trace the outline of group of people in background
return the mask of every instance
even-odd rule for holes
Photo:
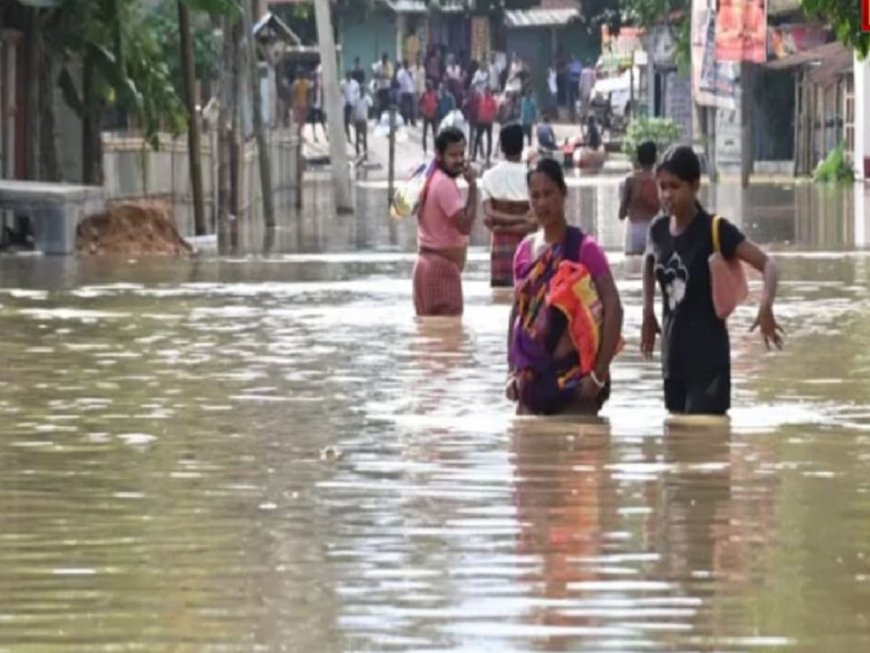
[[[561,164],[552,159],[540,159],[530,170],[520,159],[525,133],[521,124],[503,126],[499,139],[504,159],[485,173],[481,182],[467,158],[465,135],[451,126],[440,131],[435,139],[436,167],[423,188],[418,215],[418,256],[413,273],[413,300],[418,315],[462,315],[464,308],[461,276],[465,265],[469,236],[477,220],[478,198],[482,199],[483,222],[492,233],[491,262],[492,285],[513,287],[513,300],[508,329],[506,393],[522,414],[596,414],[611,395],[611,364],[622,346],[623,308],[607,255],[592,236],[573,225],[565,207],[568,190]],[[762,297],[755,323],[767,346],[782,347],[782,331],[772,313],[778,278],[772,259],[729,221],[715,217],[699,203],[701,164],[691,146],[674,145],[659,159],[655,144],[646,141],[637,150],[638,169],[624,180],[618,217],[628,220],[626,253],[643,255],[643,319],[640,341],[642,353],[651,357],[657,336],[661,335],[664,403],[671,414],[726,414],[731,404],[730,346],[726,320],[715,309],[708,259],[716,252],[729,261],[744,262],[764,275]],[[654,308],[656,285],[662,294],[662,322],[660,326]],[[464,200],[457,184],[459,176],[465,179],[469,189]]]
[[[561,51],[550,67],[547,80],[547,93],[539,103],[532,87],[530,70],[525,61],[514,52],[506,58],[491,54],[486,61],[466,60],[464,52],[448,53],[444,47],[430,46],[426,52],[421,51],[418,45],[408,44],[405,60],[393,60],[385,53],[366,70],[358,56],[340,81],[346,137],[351,141],[352,129],[357,155],[367,152],[368,121],[374,117],[377,121],[392,107],[396,107],[404,125],[422,126],[422,149],[426,154],[439,126],[450,113],[460,111],[469,132],[469,155],[472,160],[482,159],[489,163],[493,156],[493,125],[514,122],[520,124],[530,147],[534,135],[544,147],[557,148],[551,126],[547,126],[560,107],[566,107],[572,122],[576,119],[579,99],[580,115],[584,120],[595,75],[593,66],[584,67],[575,56],[569,56]],[[300,131],[307,124],[311,125],[313,141],[317,142],[317,124],[326,132],[321,68],[301,68],[295,71],[290,94],[294,121]],[[543,119],[544,128],[534,128]]]

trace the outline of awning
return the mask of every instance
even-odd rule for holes
[[[848,49],[838,42],[833,42],[823,45],[808,49],[783,58],[767,62],[762,66],[772,70],[782,70],[807,65],[820,65],[832,59],[847,59],[851,63],[853,56],[852,51]]]
[[[443,13],[459,13],[467,10],[467,4],[465,0],[439,0],[437,7],[433,7],[431,2],[427,0],[380,0],[385,6],[396,13],[404,13],[408,14],[412,13],[423,14],[428,13],[430,10],[439,11]]]
[[[505,11],[505,26],[510,28],[563,27],[582,16],[577,8],[550,9],[534,8],[536,9]]]
[[[793,12],[800,9],[800,0],[768,0],[768,14],[774,16]]]
[[[382,0],[383,4],[384,4],[395,13],[426,13],[428,10],[427,3],[421,0]]]

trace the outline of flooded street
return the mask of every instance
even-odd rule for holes
[[[739,308],[731,322],[735,406],[730,422],[666,423],[658,362],[644,362],[638,351],[641,310],[640,261],[623,259],[614,183],[572,188],[573,218],[607,246],[626,310],[626,350],[615,361],[613,395],[598,421],[516,418],[503,395],[508,296],[490,291],[484,233],[477,233],[465,278],[466,313],[462,321],[416,321],[412,308],[413,224],[392,224],[375,208],[386,203],[375,188],[363,199],[363,218],[333,218],[330,211],[313,206],[260,250],[261,236],[244,236],[240,252],[188,261],[82,261],[28,257],[0,257],[0,424],[0,652],[219,651],[791,651],[851,653],[870,650],[870,255],[865,193],[827,191],[813,186],[715,189],[707,193],[719,210],[777,253],[782,278],[776,311],[788,333],[785,352],[769,354],[750,328],[756,303]]]

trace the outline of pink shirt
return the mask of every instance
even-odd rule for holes
[[[587,268],[593,279],[598,279],[610,272],[609,264],[605,253],[598,243],[590,235],[585,235],[581,245],[578,260]],[[517,248],[514,258],[513,266],[515,287],[522,282],[528,274],[534,261],[532,259],[533,234],[524,239]]]
[[[464,247],[468,245],[468,237],[460,232],[457,224],[453,217],[464,208],[465,204],[456,181],[439,169],[433,173],[423,205],[418,217],[418,246],[433,249],[442,249]]]

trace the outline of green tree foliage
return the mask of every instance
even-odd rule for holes
[[[666,118],[635,118],[630,123],[623,140],[623,151],[633,159],[636,155],[637,146],[646,141],[651,141],[656,144],[658,152],[662,153],[671,145],[677,142],[680,137],[680,128],[673,120]]]
[[[676,45],[675,61],[682,70],[687,70],[690,64],[691,40],[691,30],[690,4],[684,0],[620,0],[620,5],[625,19],[630,23],[639,27],[648,28],[663,25],[668,27],[673,33]]]
[[[151,32],[163,49],[173,85],[181,98],[183,93],[180,51],[178,45],[180,40],[178,23],[177,0],[163,0],[156,11],[146,19],[146,29]],[[220,69],[221,41],[209,17],[204,15],[193,15],[192,23],[195,75],[198,80],[215,80],[219,75]]]
[[[178,66],[177,20],[170,20],[171,24],[151,23],[140,0],[56,0],[56,7],[47,18],[47,38],[61,67],[59,83],[68,105],[82,116],[88,102],[95,102],[100,110],[109,109],[121,114],[135,116],[145,137],[156,148],[158,132],[163,128],[178,134],[184,127],[184,108],[177,87],[173,82],[172,65]],[[217,62],[215,38],[205,30],[200,30],[198,44],[200,71],[205,75],[216,71]],[[193,9],[214,14],[237,14],[238,7],[233,0],[183,0]],[[93,70],[92,90],[96,98],[86,98],[76,82],[73,68],[81,64]],[[175,0],[170,0],[165,9],[166,14],[174,8]]]
[[[800,0],[801,8],[809,15],[815,15],[827,22],[832,26],[838,40],[845,45],[857,51],[861,59],[865,58],[870,50],[870,33],[861,32],[861,8],[864,0]]]
[[[96,106],[98,111],[109,108],[123,114],[136,116],[146,136],[154,143],[161,124],[178,131],[183,126],[183,107],[172,85],[164,49],[151,30],[142,29],[145,19],[141,3],[134,0],[65,0],[50,17],[47,26],[47,37],[61,66],[60,85],[69,106],[83,116],[88,106]],[[83,66],[91,81],[87,88],[79,89],[74,71],[79,65]]]

